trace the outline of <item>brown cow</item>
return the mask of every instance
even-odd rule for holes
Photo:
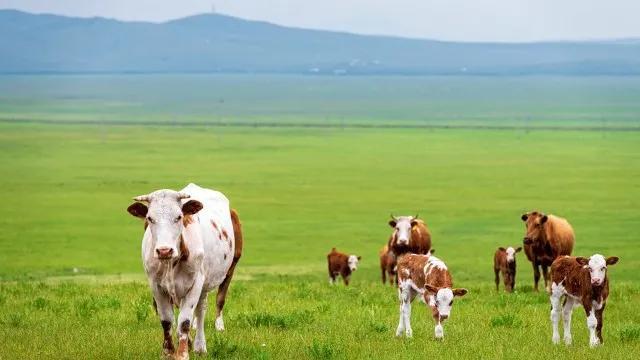
[[[587,316],[587,325],[590,332],[590,346],[593,347],[603,343],[602,333],[603,321],[603,312],[605,308],[609,290],[607,271],[607,266],[616,264],[619,257],[605,257],[599,254],[595,254],[589,258],[564,256],[555,260],[551,267],[551,318],[553,331],[552,340],[556,345],[560,340],[558,329],[558,324],[560,317],[560,304],[562,296],[566,296],[562,311],[564,327],[564,340],[567,345],[572,343],[571,328],[571,318],[573,306],[582,304]]]
[[[344,282],[348,287],[350,278],[352,272],[356,271],[358,263],[362,256],[344,254],[337,251],[335,246],[327,256],[329,277],[330,284],[335,284],[337,275],[342,276]]]
[[[468,290],[461,288],[453,288],[452,278],[444,262],[434,256],[428,255],[406,254],[398,259],[397,272],[397,277],[399,281],[400,319],[396,332],[396,336],[401,336],[404,331],[406,337],[412,337],[412,329],[410,324],[411,304],[416,295],[420,294],[422,299],[431,309],[433,318],[436,323],[434,336],[438,339],[442,339],[444,335],[442,324],[450,315],[454,296],[464,296]]]
[[[522,251],[522,247],[515,248],[511,247],[503,248],[505,247],[499,247],[496,251],[494,257],[494,267],[496,290],[499,291],[500,273],[502,273],[504,284],[505,292],[513,292],[515,287],[516,265],[515,253]]]
[[[525,253],[527,257],[532,264],[534,273],[534,290],[538,292],[538,284],[540,277],[540,272],[539,267],[542,267],[545,285],[545,287],[549,292],[549,281],[548,268],[558,256],[571,255],[575,241],[575,237],[573,229],[566,219],[549,214],[547,215],[537,211],[532,211],[521,216],[522,221],[524,221],[526,226],[526,234],[523,241]]]
[[[382,283],[386,285],[387,273],[389,278],[389,284],[393,286],[396,282],[395,279],[396,271],[395,267],[397,262],[396,256],[389,249],[389,245],[384,245],[379,254],[381,271]]]
[[[392,219],[389,221],[389,225],[394,229],[388,241],[389,248],[397,257],[406,253],[421,254],[428,254],[431,248],[431,235],[424,221],[419,219],[417,215],[415,217],[409,216],[403,216],[395,217],[391,215]]]

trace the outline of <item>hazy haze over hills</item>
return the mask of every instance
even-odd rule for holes
[[[5,73],[166,72],[228,72],[335,74],[463,74],[486,75],[553,74],[606,75],[640,74],[640,42],[634,39],[585,42],[549,42],[516,44],[448,42],[359,35],[344,33],[283,27],[264,22],[249,21],[217,14],[198,15],[162,23],[126,22],[101,18],[75,18],[53,15],[35,15],[13,10],[0,10],[0,72]]]

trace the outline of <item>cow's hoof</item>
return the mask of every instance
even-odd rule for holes
[[[207,354],[206,343],[205,341],[200,341],[196,340],[194,344],[194,352],[200,354]]]
[[[565,335],[564,338],[564,342],[566,346],[567,344],[567,346],[572,344],[572,337],[570,335],[568,336]]]
[[[552,336],[552,343],[556,345],[560,343],[560,339],[559,334],[558,336],[557,334]]]
[[[594,341],[593,338],[590,342],[590,347],[592,348],[599,347],[597,346],[601,345],[598,339],[596,338]]]
[[[220,316],[216,318],[215,323],[215,327],[217,331],[224,331],[224,322],[222,316]]]
[[[188,352],[185,352],[181,353],[176,353],[175,358],[173,359],[178,360],[189,360],[189,354]]]

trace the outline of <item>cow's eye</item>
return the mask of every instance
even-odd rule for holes
[[[453,299],[449,304],[449,306],[452,306],[453,302]]]
[[[150,223],[154,224],[155,222],[155,221],[152,217],[148,216],[147,219]]]
[[[182,215],[177,216],[174,220],[175,223],[176,221],[176,223],[180,221],[182,219]]]
[[[606,269],[606,267],[602,267],[601,270],[601,271],[605,271]]]

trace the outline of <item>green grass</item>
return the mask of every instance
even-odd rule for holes
[[[225,192],[239,211],[247,244],[225,310],[227,332],[215,333],[211,311],[206,321],[209,358],[265,359],[418,358],[634,358],[640,354],[640,289],[637,276],[640,266],[637,230],[640,208],[640,132],[504,130],[238,128],[198,126],[125,126],[106,121],[123,114],[144,122],[174,114],[182,120],[219,116],[202,92],[192,98],[185,94],[195,77],[180,78],[173,88],[158,87],[157,100],[143,90],[168,78],[113,78],[59,77],[19,78],[0,84],[0,118],[98,120],[96,125],[0,123],[0,249],[0,359],[31,358],[159,358],[163,335],[151,303],[140,260],[141,223],[125,212],[133,197],[160,188],[180,188],[190,181]],[[519,255],[516,294],[496,294],[493,283],[492,258],[496,247],[519,244],[524,234],[520,213],[536,208],[568,218],[577,232],[575,254],[588,255],[597,252],[622,258],[610,271],[612,291],[605,315],[604,348],[589,349],[584,311],[574,311],[574,346],[551,346],[548,297],[532,292],[532,269],[524,256]],[[490,124],[517,124],[532,108],[543,122],[587,126],[601,115],[607,125],[637,125],[636,79],[532,79],[451,80],[452,90],[471,86],[464,95],[442,96],[423,108],[430,112],[441,106],[443,118]],[[422,215],[432,231],[434,247],[451,269],[456,286],[467,287],[471,292],[455,304],[451,319],[445,323],[445,342],[433,340],[433,324],[423,304],[414,303],[414,339],[394,339],[398,310],[396,291],[380,284],[377,253],[389,234],[388,213]],[[371,92],[365,92],[366,101],[357,102],[356,90],[378,82],[365,78],[336,80],[304,78],[303,84],[319,86],[324,96],[282,100],[285,94],[297,94],[289,79],[258,78],[266,86],[276,84],[272,97],[252,103],[245,100],[260,97],[249,81],[222,80],[236,100],[225,100],[231,118],[238,120],[255,110],[256,116],[296,121],[323,121],[322,100],[329,106],[327,121],[415,121],[432,121],[427,115],[416,116],[424,95],[402,98],[428,83],[430,96],[447,87],[447,79],[392,79],[388,91],[399,90],[397,108],[377,114],[385,105]],[[364,257],[350,287],[327,285],[325,256],[332,246]],[[528,90],[491,103],[524,83]],[[121,112],[109,107],[124,98],[129,102]],[[576,85],[587,90],[567,96]],[[551,95],[540,94],[546,85]],[[170,99],[180,91],[183,98]]]

